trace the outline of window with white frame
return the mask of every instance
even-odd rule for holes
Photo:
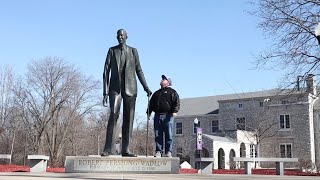
[[[280,129],[290,129],[290,116],[288,115],[280,115]]]
[[[257,150],[256,145],[252,144],[250,144],[250,157],[257,157]]]
[[[219,120],[212,120],[211,123],[212,127],[211,125],[211,129],[212,131],[210,132],[217,132],[219,129]]]
[[[259,106],[262,107],[264,106],[264,102],[260,101],[262,102],[259,102]]]
[[[239,117],[241,118],[236,118],[236,129],[239,130],[245,130],[246,129],[245,122],[245,117]]]
[[[280,144],[280,154],[281,158],[292,158],[292,144],[287,143],[285,144]]]
[[[182,122],[177,122],[176,125],[176,134],[179,135],[177,134],[182,134]]]
[[[194,133],[196,133],[196,128],[198,127],[202,127],[200,125],[200,121],[199,119],[197,125],[195,122],[194,125]]]
[[[183,150],[180,146],[178,149],[177,147],[177,154],[183,154]]]

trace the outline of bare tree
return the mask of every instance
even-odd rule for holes
[[[77,156],[84,156],[96,154],[100,154],[102,148],[104,144],[103,145],[105,134],[104,128],[106,122],[103,120],[107,120],[107,117],[105,118],[101,115],[106,113],[99,111],[95,112],[91,112],[88,116],[80,121],[76,121],[72,122],[72,125],[69,131],[69,135],[66,141],[65,146],[63,153],[64,156],[70,156],[68,155]],[[100,118],[100,116],[103,117],[104,118]]]
[[[109,117],[109,111],[101,111],[103,110],[92,113],[86,122],[87,124],[87,128],[86,128],[89,132],[85,139],[85,143],[83,141],[84,147],[92,147],[85,150],[83,151],[87,153],[88,154],[98,154],[98,156],[102,152],[105,140],[106,128]],[[117,134],[119,134],[119,130],[117,130]]]
[[[19,124],[14,121],[15,113],[13,101],[14,96],[13,95],[13,89],[14,74],[11,67],[7,66],[2,66],[4,67],[0,67],[0,143],[1,141],[0,146],[1,147],[0,152],[10,154],[12,155],[14,145],[16,128],[17,129]]]
[[[255,152],[249,152],[251,153],[257,157],[260,157],[261,152],[260,149],[263,142],[264,141],[270,138],[274,138],[278,133],[279,127],[279,123],[276,119],[273,114],[274,114],[268,105],[266,102],[265,107],[263,107],[261,111],[255,111],[250,115],[253,120],[250,124],[249,122],[246,128],[251,132],[245,134],[249,140],[253,138],[255,142],[252,142],[252,146],[254,144],[255,149],[254,147]],[[255,162],[255,169],[257,165],[257,162]]]
[[[13,93],[12,89],[13,87],[14,75],[12,69],[8,66],[4,67],[0,67],[0,95],[1,93],[0,100],[0,135],[6,130],[5,126],[7,123],[9,119],[10,114],[12,114],[13,98]]]
[[[232,102],[221,103],[221,106],[225,109],[227,109],[226,114],[227,119],[231,119],[227,123],[236,122],[235,126],[230,126],[235,128],[235,130],[240,130],[244,132],[245,138],[257,148],[256,156],[260,157],[260,145],[263,141],[276,136],[278,132],[279,128],[279,123],[276,116],[277,112],[277,108],[273,108],[269,105],[276,102],[271,102],[270,98],[266,97],[264,98],[240,98],[241,95],[239,95],[239,99]],[[234,106],[235,102],[237,104],[245,104],[245,107],[240,110]],[[272,101],[276,101],[274,97]],[[280,95],[278,98],[281,99]]]
[[[25,136],[23,124],[19,120],[19,113],[18,115],[19,110],[15,103],[14,85],[17,77],[10,66],[6,65],[7,66],[0,67],[0,153],[10,154],[12,158],[10,161],[12,160],[13,163],[20,163],[25,158],[23,153],[25,144],[20,142],[24,142]]]
[[[50,155],[51,165],[58,165],[59,158],[62,156],[67,139],[70,135],[70,129],[74,127],[75,124],[84,120],[87,114],[91,112],[96,105],[97,107],[96,91],[98,88],[98,82],[93,80],[92,77],[87,77],[72,65],[69,65],[60,58],[54,57],[49,57],[30,63],[28,67],[28,71],[25,84],[19,86],[21,87],[16,89],[16,93],[21,110],[21,115],[26,127],[28,130],[29,139],[33,148],[33,153],[45,153]]]
[[[262,106],[264,106],[258,110],[256,106],[255,108],[253,102],[252,105],[252,109],[257,109],[251,113],[250,113],[249,117],[253,120],[246,124],[246,129],[250,131],[250,133],[246,134],[248,136],[248,140],[250,140],[253,136],[254,142],[251,143],[256,143],[257,150],[257,154],[256,154],[259,158],[260,154],[260,144],[263,140],[274,137],[277,135],[279,128],[279,123],[275,117],[274,114],[273,110],[271,110],[270,103],[265,98]]]
[[[302,81],[306,78],[308,74],[318,74],[319,69],[320,53],[319,45],[315,33],[315,28],[320,20],[320,4],[319,0],[262,0],[256,1],[252,0],[251,2],[254,8],[251,12],[254,16],[258,16],[260,20],[258,27],[262,29],[265,34],[271,41],[270,47],[264,52],[257,56],[257,60],[255,63],[257,68],[287,69],[287,73],[284,78],[288,79],[284,82],[293,82],[284,84],[286,87],[296,83],[296,77],[300,77],[297,82]]]
[[[184,138],[179,141],[179,147],[177,149],[177,155],[180,159],[180,164],[186,161],[189,163],[190,163],[190,155],[193,155],[195,150],[194,150],[196,145],[197,137],[189,136]],[[186,148],[181,148],[184,147]]]
[[[153,154],[154,139],[153,128],[152,129],[153,125],[151,122],[153,120],[149,120],[149,125],[148,136],[147,133],[147,120],[144,118],[140,116],[136,116],[135,119],[134,123],[133,136],[132,140],[131,147],[136,154],[142,155],[146,155],[146,149],[148,152],[148,156]],[[146,144],[147,137],[148,139],[148,145]]]

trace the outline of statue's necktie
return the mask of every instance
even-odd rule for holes
[[[121,49],[121,54],[120,61],[121,59],[120,64],[120,69],[122,70],[123,69],[125,65],[126,58],[125,55],[126,57],[125,49]]]

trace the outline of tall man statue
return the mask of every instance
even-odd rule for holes
[[[105,63],[103,77],[103,105],[107,107],[107,100],[109,95],[110,111],[110,115],[107,127],[106,140],[104,150],[101,156],[107,156],[112,154],[112,148],[114,140],[114,134],[120,109],[122,98],[123,100],[123,114],[122,137],[122,147],[121,152],[122,156],[136,157],[136,155],[129,152],[129,142],[132,135],[132,131],[137,93],[137,85],[136,74],[144,89],[147,93],[147,96],[151,96],[152,93],[148,87],[141,67],[138,54],[137,49],[126,45],[127,34],[124,29],[119,29],[117,32],[117,38],[119,45],[109,48]]]

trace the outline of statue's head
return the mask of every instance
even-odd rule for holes
[[[117,39],[120,45],[122,44],[126,44],[126,39],[128,38],[127,33],[124,29],[119,29],[117,32]]]

